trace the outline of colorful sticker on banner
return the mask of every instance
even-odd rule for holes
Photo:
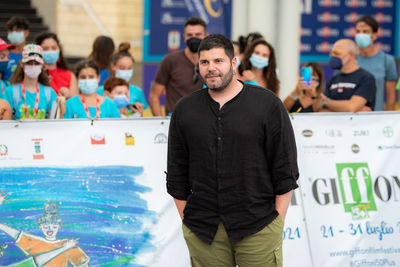
[[[351,213],[354,220],[369,218],[368,212],[377,210],[373,194],[371,174],[367,163],[337,163],[336,167],[339,179],[340,189],[343,201],[343,204],[345,212]]]
[[[173,30],[168,32],[168,47],[169,51],[175,51],[179,50],[180,44],[180,32],[175,30]]]
[[[37,139],[32,139],[34,146],[34,150],[33,159],[36,160],[40,160],[44,159],[44,154],[42,152],[41,142],[44,140],[41,138],[35,138]]]
[[[136,145],[135,144],[135,139],[133,135],[131,134],[133,133],[126,132],[125,135],[125,145],[130,146]]]
[[[168,138],[164,133],[160,133],[156,135],[154,139],[154,143],[157,144],[163,144],[168,143]]]
[[[106,141],[105,140],[105,135],[99,134],[93,134],[95,135],[91,135],[90,140],[91,138],[91,144],[94,145],[105,145]]]
[[[0,144],[0,156],[7,156],[8,154],[8,147],[6,145],[2,144]]]

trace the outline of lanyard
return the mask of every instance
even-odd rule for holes
[[[32,117],[34,120],[38,111],[39,100],[40,94],[39,84],[37,85],[36,96],[35,101],[33,115]],[[21,89],[24,100],[24,109],[26,117],[27,118],[29,118],[29,114],[26,102],[26,93],[25,89],[24,84],[25,83],[21,82]]]
[[[100,116],[100,102],[99,97],[100,96],[96,95],[96,117],[94,118],[98,119]],[[87,115],[87,118],[91,118],[90,112],[89,112],[87,104],[85,102],[82,94],[80,94],[80,99],[82,103],[84,108]]]

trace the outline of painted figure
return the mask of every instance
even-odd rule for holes
[[[8,235],[15,240],[15,244],[26,254],[32,256],[34,262],[38,257],[35,255],[40,255],[40,256],[48,254],[52,258],[45,260],[41,260],[41,265],[10,265],[13,266],[32,266],[55,267],[67,267],[69,263],[74,266],[84,267],[89,266],[90,259],[81,248],[75,245],[71,247],[70,240],[65,239],[61,240],[56,240],[57,232],[61,229],[62,223],[60,216],[58,214],[58,205],[53,202],[44,204],[44,214],[37,219],[38,224],[44,235],[44,238],[26,233],[22,231],[0,223],[0,230]],[[6,194],[0,193],[0,205],[6,200]]]

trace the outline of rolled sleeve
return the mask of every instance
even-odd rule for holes
[[[169,129],[168,146],[167,173],[166,181],[167,191],[171,196],[177,199],[182,200],[186,200],[191,193],[191,191],[188,179],[188,151],[186,143],[178,122],[176,112],[174,112],[171,118]]]
[[[298,187],[297,182],[299,175],[297,163],[297,150],[292,126],[287,112],[282,103],[278,103],[269,116],[267,127],[267,146],[269,166],[271,170],[273,189],[274,187],[274,193],[278,195],[284,194]]]

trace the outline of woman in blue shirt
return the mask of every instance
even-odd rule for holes
[[[10,85],[5,90],[5,98],[9,103],[14,113],[14,119],[45,119],[49,115],[57,96],[53,89],[49,87],[50,79],[43,67],[43,54],[42,49],[39,45],[29,44],[23,48],[22,59],[10,79]]]
[[[129,83],[131,79],[133,72],[133,66],[135,62],[133,56],[129,53],[130,45],[129,43],[121,43],[118,49],[118,52],[113,56],[112,60],[111,69],[112,69],[111,76],[123,79]],[[130,104],[134,105],[132,112],[135,113],[141,113],[148,108],[148,104],[142,90],[137,86],[129,84],[129,95],[128,99]],[[97,93],[104,96],[104,86],[102,86],[98,89]]]
[[[63,108],[64,118],[70,119],[73,118],[87,118],[91,119],[100,118],[119,118],[120,116],[117,106],[111,98],[104,97],[96,93],[98,87],[98,83],[100,78],[98,65],[92,60],[83,60],[77,64],[75,74],[78,79],[78,86],[80,91],[79,95],[72,97],[65,102],[65,108]]]

